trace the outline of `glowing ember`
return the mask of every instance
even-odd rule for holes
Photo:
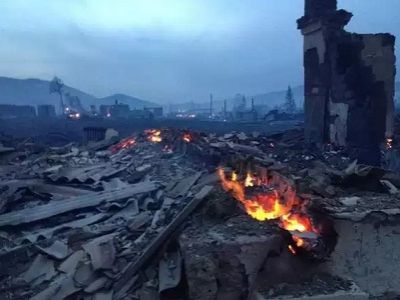
[[[185,133],[185,135],[184,133],[182,138],[184,142],[185,141],[186,143],[190,143],[192,141],[192,137],[189,133]]]
[[[147,136],[147,140],[154,143],[158,143],[162,142],[161,132],[160,130],[152,129],[148,129],[150,130],[145,130],[145,132]]]
[[[386,141],[386,149],[389,150],[393,148],[393,139],[391,138],[387,138]]]
[[[255,193],[251,197],[247,197],[246,192],[246,188],[250,188],[260,186],[266,186],[266,181],[256,177],[252,174],[248,173],[243,181],[239,181],[237,172],[233,172],[230,181],[226,176],[224,170],[220,167],[218,173],[223,189],[230,192],[236,200],[242,203],[247,214],[259,221],[274,220],[279,220],[279,226],[284,229],[289,231],[308,232],[315,231],[310,218],[302,213],[298,213],[300,205],[299,201],[294,192],[289,189],[285,191],[286,197],[280,196],[277,190]],[[293,240],[298,248],[305,246],[305,241],[297,236],[292,236]],[[292,251],[295,255],[295,249],[291,245]]]
[[[231,179],[233,181],[237,181],[237,173],[236,172],[232,172]]]
[[[113,146],[111,150],[113,154],[123,149],[126,149],[131,147],[136,144],[136,142],[135,138],[131,137],[129,137],[127,138],[122,140],[117,144]]]
[[[292,245],[288,245],[288,248],[290,252],[294,255],[298,254],[297,253],[293,246]]]
[[[250,173],[247,173],[247,175],[245,181],[245,186],[248,187],[253,187],[254,185],[253,180],[254,182],[254,179]]]

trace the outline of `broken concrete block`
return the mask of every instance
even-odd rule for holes
[[[365,196],[357,199],[357,205],[353,206],[347,206],[345,211],[341,208],[330,208],[334,223],[334,227],[337,233],[337,245],[332,253],[329,261],[325,263],[323,267],[330,272],[339,276],[353,279],[356,284],[364,291],[375,296],[379,296],[388,291],[392,291],[396,293],[400,294],[400,276],[398,270],[400,263],[400,241],[397,236],[400,232],[400,212],[397,198],[387,195],[381,196]]]
[[[68,255],[68,247],[66,243],[60,241],[56,241],[50,246],[45,248],[37,246],[37,249],[43,253],[55,259],[61,260],[67,257]]]
[[[85,260],[86,255],[84,251],[82,250],[78,250],[71,255],[59,265],[58,270],[62,272],[71,276],[75,273],[78,263],[84,260]]]
[[[108,235],[102,236],[91,241],[83,245],[82,244],[82,248],[89,254],[94,270],[103,269],[112,269],[114,263],[116,252],[113,240],[116,234],[114,233]]]
[[[49,280],[54,277],[57,273],[54,267],[54,261],[49,259],[45,255],[38,254],[29,268],[22,276],[22,279],[28,283],[32,283],[33,286]]]
[[[185,272],[189,288],[189,298],[198,300],[215,299],[219,297],[228,297],[232,300],[247,298],[252,288],[259,271],[269,253],[278,249],[282,241],[280,234],[267,223],[260,223],[246,216],[229,219],[225,224],[212,225],[192,226],[186,229],[182,234],[179,239],[185,263]]]
[[[179,283],[181,279],[182,267],[182,260],[179,250],[174,252],[169,252],[165,253],[164,257],[159,261],[159,273],[158,271],[159,279],[159,292],[176,287]]]

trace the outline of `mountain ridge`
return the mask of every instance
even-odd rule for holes
[[[50,94],[49,89],[49,81],[35,78],[19,79],[8,77],[4,77],[0,76],[0,104],[31,105],[35,106],[43,104],[52,104],[58,107],[59,103],[59,96],[56,94]],[[119,103],[127,104],[132,108],[142,108],[146,106],[154,106],[159,105],[153,102],[141,99],[125,94],[119,93],[104,97],[97,97],[76,88],[65,85],[64,88],[65,93],[68,93],[72,96],[78,96],[85,109],[89,109],[90,105],[109,105],[114,104],[117,99]]]

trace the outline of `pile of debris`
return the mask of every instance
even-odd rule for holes
[[[258,134],[231,133],[220,136],[173,129],[150,129],[120,140],[112,139],[86,145],[70,144],[60,147],[44,147],[28,142],[11,147],[0,156],[0,295],[5,299],[238,299],[265,295],[266,279],[272,283],[278,278],[294,283],[332,273],[334,277],[345,275],[355,280],[344,268],[345,262],[335,249],[346,252],[346,241],[341,241],[342,236],[351,239],[351,235],[342,233],[348,223],[363,222],[372,215],[376,226],[391,220],[390,229],[396,226],[398,192],[400,177],[395,173],[374,167],[361,166],[351,161],[339,151],[311,151],[302,148],[303,136],[302,131],[292,131],[272,136]],[[263,270],[283,263],[288,267],[272,280]],[[300,264],[305,274],[295,279],[285,274]],[[269,216],[277,206],[282,207],[279,215],[259,219],[259,213]],[[244,202],[231,186],[240,186]],[[347,292],[356,284],[343,280]],[[367,281],[360,280],[356,282],[366,292]],[[389,215],[376,219],[375,211]],[[274,297],[282,292],[276,289],[269,292]],[[274,195],[273,202],[266,201],[268,195]],[[393,289],[389,282],[384,291]],[[222,180],[221,173],[228,177]],[[252,201],[249,208],[246,201]]]
[[[12,156],[2,157],[9,163],[2,165],[0,186],[1,194],[0,216],[1,293],[5,299],[63,299],[73,294],[92,295],[94,299],[123,299],[130,290],[139,286],[145,281],[154,280],[155,273],[145,279],[135,276],[148,259],[162,247],[170,236],[211,191],[212,187],[200,182],[207,174],[180,155],[173,156],[142,136],[142,140],[129,138],[112,145],[104,142],[80,147],[70,144],[60,148],[50,148],[44,152],[26,153],[14,152]],[[164,259],[165,265],[160,272],[169,267]]]

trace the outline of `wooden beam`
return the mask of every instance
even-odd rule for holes
[[[72,197],[63,200],[51,202],[47,204],[15,211],[0,215],[0,227],[5,226],[15,226],[45,219],[67,212],[79,209],[96,206],[104,202],[117,201],[128,198],[134,195],[153,191],[157,189],[156,185],[151,182],[142,182],[126,188],[100,192],[87,195]]]
[[[148,260],[150,258],[151,258],[160,247],[168,238],[181,224],[196,208],[211,191],[213,188],[213,186],[204,186],[194,197],[172,221],[170,224],[165,227],[163,231],[160,232],[158,236],[154,238],[138,259],[128,264],[126,268],[122,272],[120,278],[115,282],[114,286],[114,290],[119,290],[126,284],[128,280],[132,278]]]

